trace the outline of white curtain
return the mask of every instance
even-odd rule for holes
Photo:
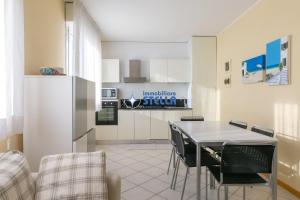
[[[24,25],[23,4],[23,0],[0,0],[0,139],[3,139],[10,135],[23,132],[23,88],[24,66]]]
[[[73,13],[74,17],[73,32],[73,62],[71,71],[72,75],[74,75],[96,82],[96,108],[98,111],[101,107],[101,89],[102,85],[101,74],[101,42],[100,31],[97,25],[87,12],[85,8],[82,4],[80,0],[75,0],[73,4],[74,8]]]

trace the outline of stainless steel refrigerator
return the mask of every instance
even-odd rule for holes
[[[24,153],[33,171],[37,171],[40,160],[43,156],[64,153],[95,151],[95,83],[78,77],[62,76],[25,76],[24,87]]]

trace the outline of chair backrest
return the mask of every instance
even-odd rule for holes
[[[172,122],[169,121],[168,123],[170,128],[171,136],[171,144],[174,145],[175,145],[175,136],[174,131],[172,127],[173,126]]]
[[[271,137],[274,137],[274,130],[260,127],[256,126],[253,126],[251,129],[251,131],[264,135]]]
[[[247,123],[246,122],[238,121],[231,120],[229,123],[229,124],[240,128],[247,129]]]
[[[181,132],[173,125],[171,125],[171,135],[173,136],[171,136],[174,140],[176,151],[180,156],[185,157],[185,151],[184,140]]]
[[[262,145],[242,144],[243,145],[237,144],[224,144],[223,149],[221,153],[221,173],[243,174],[264,173],[272,173],[272,163],[275,146],[267,144]]]
[[[204,117],[202,116],[182,116],[181,119],[181,121],[204,121]]]

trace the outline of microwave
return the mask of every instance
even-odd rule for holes
[[[118,93],[118,89],[116,88],[102,88],[102,99],[117,99]]]

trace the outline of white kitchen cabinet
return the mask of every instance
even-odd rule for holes
[[[137,140],[160,139],[170,139],[170,129],[167,121],[180,121],[182,116],[192,116],[192,110],[130,110],[118,110],[118,125],[113,126],[111,125],[107,125],[96,126],[96,140]]]
[[[99,125],[101,126],[96,126],[96,140],[116,140],[118,139],[117,134],[118,136],[118,126],[116,125]]]
[[[151,130],[150,138],[153,139],[168,139],[168,125],[167,112],[165,111],[155,110],[157,111],[151,111],[151,125],[150,132]]]
[[[150,62],[150,82],[166,82],[168,81],[167,74],[168,63],[166,59],[151,59]]]
[[[134,138],[134,112],[130,110],[119,110],[118,113],[118,139],[121,140],[133,140]]]
[[[173,83],[171,82],[179,83],[181,82],[186,83],[191,82],[191,67],[189,59],[153,59],[151,60],[150,61],[150,81],[153,82],[168,82]]]
[[[187,59],[168,59],[167,62],[168,67],[167,68],[167,81],[170,82],[178,82],[176,83],[184,82],[186,83],[191,82],[191,70],[190,61]]]
[[[134,129],[135,127],[135,135],[134,139],[137,140],[145,140],[150,139],[150,135],[151,119],[150,111],[134,111],[134,117],[135,123]]]
[[[120,81],[120,72],[119,59],[103,59],[102,62],[102,82],[115,83],[121,82]]]

